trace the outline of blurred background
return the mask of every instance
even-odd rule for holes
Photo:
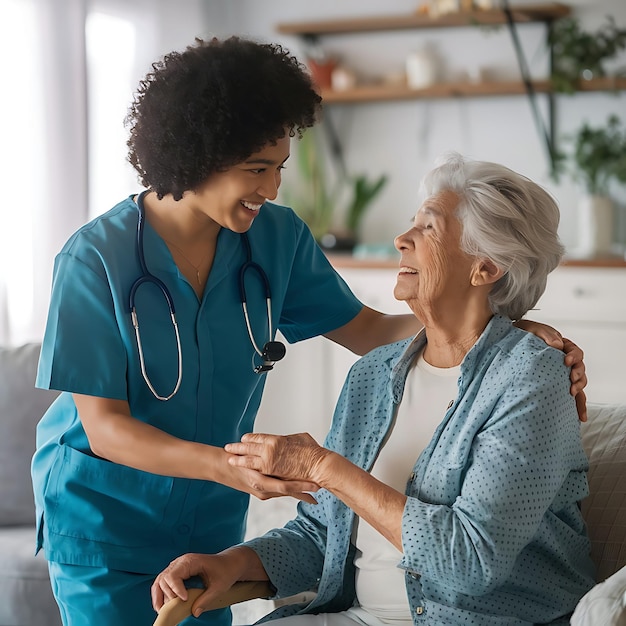
[[[418,182],[440,153],[454,149],[472,158],[498,161],[546,185],[557,198],[562,210],[561,237],[573,256],[580,245],[578,200],[584,190],[582,184],[566,170],[556,182],[544,135],[552,133],[557,149],[571,151],[582,124],[606,127],[611,113],[623,124],[626,113],[624,90],[610,88],[546,95],[551,55],[546,21],[517,24],[517,34],[527,65],[527,75],[545,85],[533,103],[524,93],[513,37],[505,25],[374,30],[307,37],[287,31],[293,23],[417,14],[435,19],[463,8],[463,2],[417,2],[413,0],[318,0],[314,3],[282,0],[0,0],[0,21],[4,28],[0,44],[3,63],[0,120],[2,202],[0,206],[0,342],[7,344],[39,339],[43,331],[54,255],[75,228],[140,188],[126,159],[124,118],[135,87],[157,57],[192,43],[195,38],[237,34],[282,43],[304,62],[326,66],[325,120],[312,139],[335,208],[328,230],[342,230],[352,189],[337,190],[337,180],[353,181],[358,176],[371,185],[384,178],[358,221],[358,253],[386,255],[394,235],[404,230],[418,205]],[[609,15],[614,21],[615,48],[603,63],[604,74],[624,77],[626,5],[622,0],[577,0],[568,4],[578,29],[592,33],[607,27]],[[304,210],[314,192],[295,156],[291,156],[280,199]],[[623,255],[626,231],[624,185],[615,180],[609,189],[614,205],[610,254]],[[515,83],[521,91],[488,96],[491,85]],[[375,95],[350,97],[358,89]],[[554,3],[536,2],[532,6],[554,7]]]

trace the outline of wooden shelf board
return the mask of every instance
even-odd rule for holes
[[[380,101],[467,97],[480,97],[518,95],[526,94],[526,89],[524,83],[520,81],[495,81],[480,83],[445,83],[434,85],[424,89],[411,89],[405,85],[386,85],[382,84],[370,85],[362,85],[350,90],[342,91],[322,90],[322,96],[324,104],[343,103],[360,103]],[[599,91],[626,90],[626,78],[600,78],[587,81],[582,81],[579,85],[579,91],[588,92]],[[537,80],[532,83],[536,93],[547,93],[551,91],[550,80]]]
[[[626,90],[626,77],[604,77],[588,80],[580,80],[577,86],[577,91],[588,92],[601,91]]]
[[[364,85],[350,90],[342,91],[322,90],[323,103],[327,104],[338,103],[350,103],[397,100],[425,99],[514,95],[521,95],[526,93],[524,84],[518,80],[509,82],[461,83],[444,83],[435,85],[422,89],[411,89],[404,85]],[[538,81],[533,83],[536,92],[549,92],[549,81]]]
[[[348,254],[337,254],[327,253],[327,256],[334,267],[339,268],[372,269],[395,269],[399,268],[399,258],[358,258]],[[607,256],[587,259],[579,259],[566,257],[562,260],[561,265],[567,267],[613,268],[618,268],[626,270],[626,259],[618,256]]]
[[[283,34],[304,35],[317,35],[399,30],[422,28],[460,27],[471,25],[496,25],[506,23],[506,14],[500,9],[463,11],[432,17],[416,13],[403,15],[386,15],[357,18],[281,23],[277,25],[278,32]],[[544,5],[529,4],[511,7],[511,12],[515,22],[533,22],[550,21],[570,15],[570,7],[559,3]]]

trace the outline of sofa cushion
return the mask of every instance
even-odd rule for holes
[[[0,624],[14,626],[61,626],[60,614],[52,593],[48,570],[48,565],[42,553],[34,558],[35,530],[34,526],[25,527],[3,528],[0,532],[0,588],[2,592],[2,601],[0,601]]]
[[[602,405],[590,403],[588,407],[589,420],[582,427],[583,445],[588,456],[590,466],[588,476],[590,495],[582,502],[582,508],[592,545],[592,557],[597,567],[597,580],[602,581],[626,565],[626,405]]]
[[[35,448],[36,424],[58,393],[35,389],[34,384],[40,348],[39,344],[33,343],[14,348],[0,347],[0,526],[7,526],[25,524],[34,525],[34,504],[30,473],[30,464]]]
[[[603,582],[596,585],[581,599],[576,608],[570,622],[571,626],[626,626],[626,568],[623,568]]]

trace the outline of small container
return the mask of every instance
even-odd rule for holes
[[[357,79],[354,72],[344,66],[339,65],[332,71],[331,78],[331,86],[334,91],[346,91],[355,87],[357,83]]]
[[[436,83],[438,78],[438,64],[434,54],[428,47],[421,50],[410,53],[406,60],[406,71],[407,85],[412,89],[421,89],[426,88]]]
[[[307,61],[311,74],[311,76],[316,85],[321,89],[331,89],[332,74],[337,66],[337,60],[331,57],[321,60],[317,60],[310,57]]]

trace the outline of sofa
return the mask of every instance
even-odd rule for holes
[[[34,382],[40,347],[36,342],[14,348],[0,348],[0,589],[3,597],[0,603],[0,626],[61,626],[61,621],[58,609],[51,590],[46,561],[42,552],[35,557],[35,514],[32,488],[30,478],[30,465],[35,446],[35,431],[38,420],[56,396],[56,392],[34,389]]]
[[[60,626],[61,620],[51,591],[46,561],[42,553],[35,556],[35,517],[30,474],[30,461],[35,448],[35,431],[37,422],[56,396],[55,392],[34,389],[34,383],[40,345],[33,343],[13,348],[0,348],[0,587],[2,594],[0,605],[0,626]],[[626,597],[626,456],[626,406],[603,405],[589,403],[589,422],[582,426],[583,442],[590,460],[590,495],[582,504],[592,544],[592,555],[598,567],[598,585],[581,601],[572,623],[578,626],[621,626],[626,624]],[[265,605],[253,616],[249,610],[243,614],[235,612],[236,623],[250,623],[271,608]],[[599,620],[595,616],[608,610],[616,615],[622,610],[622,621]],[[255,515],[249,517],[250,532],[254,532]],[[285,520],[270,520],[280,526]]]
[[[582,509],[591,541],[593,559],[597,567],[596,579],[599,583],[579,602],[571,621],[572,626],[626,626],[626,405],[588,405],[589,420],[582,428],[583,444],[589,459],[588,477],[590,494],[582,503]]]

